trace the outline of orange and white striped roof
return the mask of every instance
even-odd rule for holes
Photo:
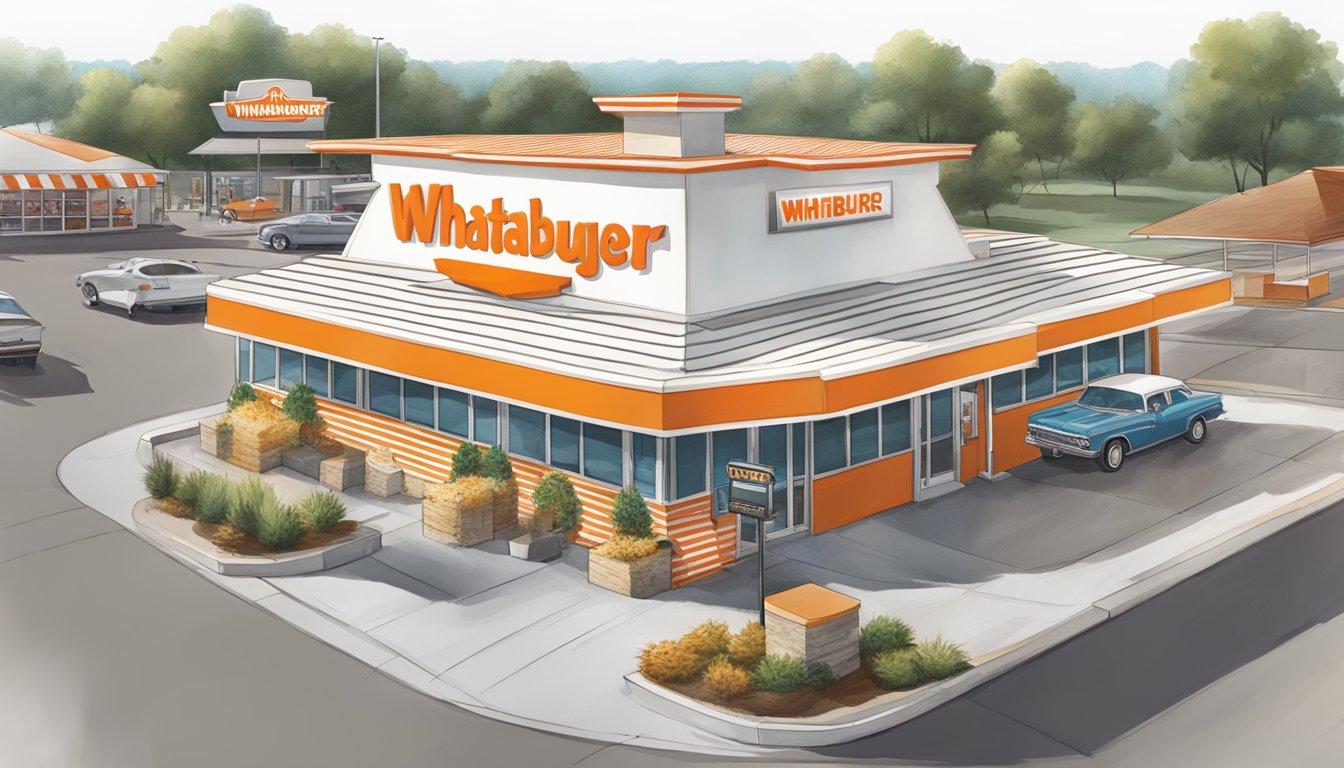
[[[32,133],[12,128],[0,128],[0,189],[10,190],[31,189],[75,189],[124,188],[157,185],[163,173],[144,163],[101,149],[47,134]]]
[[[113,189],[156,186],[159,182],[155,173],[106,173],[62,174],[42,173],[38,174],[0,174],[0,189],[11,190]]]

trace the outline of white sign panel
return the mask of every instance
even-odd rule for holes
[[[892,182],[772,191],[770,232],[782,232],[889,218],[893,216],[892,200],[893,194]]]

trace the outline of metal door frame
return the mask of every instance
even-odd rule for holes
[[[766,540],[770,541],[811,529],[812,482],[810,457],[812,451],[810,422],[795,422],[777,426],[785,426],[789,459],[786,500],[787,509],[779,514],[791,514],[795,496],[794,469],[797,461],[803,461],[802,484],[804,506],[801,522],[766,534]],[[750,526],[754,534],[756,521],[737,516],[736,537],[737,558],[756,553],[758,543],[744,541],[742,534],[745,526]],[[760,454],[759,427],[748,427],[747,462],[759,463]],[[793,429],[803,429],[807,433],[804,442],[804,457],[794,457],[793,450]]]
[[[925,491],[950,483],[957,482],[960,474],[962,438],[960,426],[961,392],[959,386],[946,388],[952,392],[952,419],[951,430],[953,460],[951,470],[937,478],[926,478],[925,474],[931,442],[923,439],[925,421],[930,420],[931,396],[940,390],[917,396],[918,407],[912,408],[911,429],[911,444],[916,448],[913,452],[913,496],[915,501],[919,501],[923,496]]]

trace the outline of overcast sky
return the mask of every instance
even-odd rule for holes
[[[456,0],[381,2],[377,0],[287,0],[277,3],[257,2],[292,32],[304,32],[321,23],[341,23],[363,34],[380,35],[418,59],[468,60],[529,58],[598,61],[669,58],[683,61],[801,59],[820,51],[837,53],[854,62],[870,59],[876,47],[900,29],[919,28],[960,45],[970,57],[1005,62],[1026,56],[1042,61],[1082,61],[1101,66],[1122,66],[1146,60],[1165,65],[1185,56],[1204,24],[1216,18],[1246,17],[1265,10],[1278,10],[1337,42],[1344,38],[1344,4],[1336,0],[1103,0],[921,0],[678,0],[669,3],[658,0]],[[137,0],[128,4],[101,0],[61,0],[57,3],[6,1],[0,35],[16,37],[30,46],[59,48],[75,60],[113,59],[142,60],[177,26],[204,24],[213,12],[234,3],[217,0]]]

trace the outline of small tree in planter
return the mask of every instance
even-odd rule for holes
[[[534,510],[526,533],[510,541],[510,551],[513,556],[532,561],[549,560],[559,556],[564,532],[570,530],[577,524],[582,513],[582,506],[570,478],[562,472],[552,471],[543,476],[532,495]]]
[[[517,525],[517,488],[511,463],[501,447],[495,444],[485,453],[481,467],[481,475],[489,480],[494,491],[493,526],[495,534]]]
[[[627,486],[618,493],[614,501],[612,519],[615,534],[611,540],[590,551],[588,573],[590,583],[633,597],[648,597],[670,589],[671,571],[671,548],[653,537],[653,520],[645,500],[636,486]]]
[[[258,396],[252,386],[246,382],[239,382],[231,389],[227,404],[227,408],[231,411],[245,403],[257,400]]]
[[[464,442],[454,454],[451,475],[451,481],[456,481],[465,477],[476,476],[481,474],[483,460],[480,450],[474,443]]]
[[[314,388],[309,385],[300,382],[289,389],[281,408],[283,415],[300,425],[300,435],[305,443],[310,443],[319,438],[326,425],[319,412]]]

